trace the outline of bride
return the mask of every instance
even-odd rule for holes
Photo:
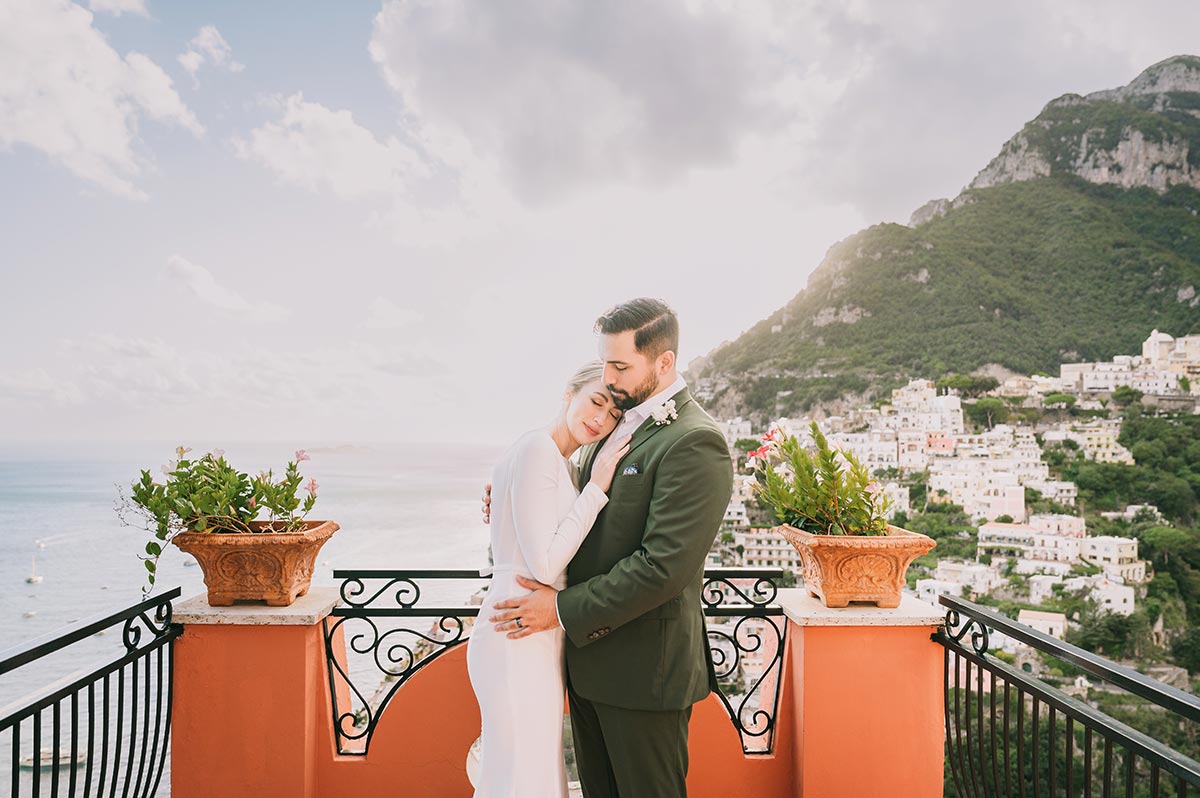
[[[588,485],[578,489],[576,468],[569,458],[581,446],[603,440],[616,427],[621,415],[603,381],[603,362],[596,361],[583,367],[568,382],[561,413],[549,426],[527,432],[510,447],[492,473],[491,542],[494,562],[492,582],[478,616],[483,619],[498,600],[530,593],[515,581],[516,574],[562,589],[566,583],[565,570],[606,502],[616,464],[628,452],[628,439],[607,455],[597,455]],[[564,702],[564,631],[560,628],[512,640],[488,623],[476,623],[468,642],[467,659],[469,677],[480,707],[482,723],[480,762],[476,798],[564,798],[567,789],[562,737]]]

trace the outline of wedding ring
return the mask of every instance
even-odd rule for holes
[[[517,628],[523,628],[522,622],[521,618],[517,617],[515,620]]]

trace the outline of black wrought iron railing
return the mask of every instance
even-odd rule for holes
[[[11,772],[0,779],[0,790],[7,786],[11,795],[131,796],[145,798],[157,794],[169,745],[174,640],[182,633],[182,627],[171,622],[172,601],[181,595],[179,587],[114,613],[100,615],[0,653],[0,679],[22,668],[40,668],[50,659],[87,639],[120,628],[122,645],[114,657],[97,666],[76,671],[0,710],[0,740],[9,750],[6,763]]]
[[[393,696],[413,675],[449,649],[466,642],[480,606],[461,603],[463,597],[485,586],[491,575],[471,570],[353,570],[335,570],[342,602],[323,623],[332,699],[332,717],[340,753],[366,755],[373,731]],[[772,752],[786,629],[782,610],[775,602],[782,569],[722,568],[706,570],[701,596],[708,625],[708,635],[722,701],[740,735],[747,754]],[[345,657],[339,657],[334,645],[339,631],[345,641]],[[342,685],[350,698],[349,705],[337,699]]]
[[[946,752],[954,794],[963,798],[1067,796],[1146,798],[1180,798],[1200,794],[1200,764],[1165,741],[1196,741],[1200,698],[1014,621],[992,609],[944,595],[938,600],[948,608],[945,628],[933,635],[944,647]],[[1032,656],[1025,657],[1030,669],[1003,661],[988,647],[1001,634],[1077,672],[1080,681],[1059,687],[1033,674]],[[1111,716],[1083,697],[1090,684],[1089,677],[1104,683],[1095,687],[1144,712],[1158,732],[1153,736]]]

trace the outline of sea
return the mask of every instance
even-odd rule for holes
[[[139,557],[153,534],[137,526],[136,516],[122,520],[115,508],[144,468],[161,481],[161,468],[175,457],[175,446],[189,445],[191,458],[214,448],[201,442],[37,443],[0,443],[0,654],[83,621],[125,608],[143,599],[146,570]],[[228,461],[250,475],[272,467],[278,475],[300,447],[312,458],[301,463],[301,474],[318,482],[317,502],[309,519],[333,519],[341,527],[319,552],[312,585],[334,586],[333,569],[486,568],[488,561],[488,527],[480,521],[480,495],[504,446],[373,443],[313,445],[220,442]],[[119,625],[108,634],[90,637],[49,658],[0,677],[0,711],[61,678],[115,658],[123,649]],[[203,576],[191,557],[170,545],[159,562],[154,595],[179,585],[183,600],[204,592]],[[477,586],[451,583],[426,595],[432,601],[465,604]],[[0,784],[8,785],[12,760],[10,734],[0,734]],[[20,748],[23,755],[32,753],[27,722]],[[169,777],[165,774],[158,795],[169,795]],[[35,572],[40,582],[26,581]]]

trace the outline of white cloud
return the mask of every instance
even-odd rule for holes
[[[84,397],[77,385],[72,382],[53,378],[44,368],[39,367],[22,372],[10,373],[0,373],[0,397],[20,401],[27,401],[33,404],[42,404],[48,402],[56,406],[77,405],[83,403]]]
[[[111,334],[93,334],[81,339],[64,339],[60,344],[60,351],[71,359],[69,379],[77,383],[89,403],[104,402],[135,408],[145,408],[167,404],[176,405],[188,402],[207,390],[207,386],[193,375],[189,360],[167,343],[157,338],[126,338]]]
[[[464,161],[454,166],[441,158],[430,143],[413,134],[411,144],[394,135],[381,138],[357,122],[348,110],[334,110],[319,103],[308,101],[298,92],[287,97],[275,96],[266,99],[264,105],[278,116],[230,142],[241,159],[258,162],[286,184],[298,186],[316,193],[329,192],[343,200],[372,200],[377,204],[366,219],[367,225],[386,229],[396,240],[412,246],[443,247],[497,227],[512,204],[488,172]]]
[[[119,16],[126,12],[142,16],[149,16],[145,4],[145,0],[89,0],[89,6],[92,11],[99,13],[110,13],[115,16]]]
[[[207,268],[191,262],[179,254],[172,254],[167,261],[167,269],[170,274],[184,284],[197,299],[210,306],[233,313],[250,322],[276,322],[285,320],[291,314],[288,310],[273,303],[265,301],[252,302],[239,293],[219,283]]]
[[[194,80],[200,68],[206,64],[234,73],[241,72],[245,66],[233,59],[230,45],[215,26],[207,25],[202,27],[189,43],[187,49],[176,58]]]
[[[419,354],[406,354],[374,365],[377,370],[396,377],[423,377],[440,376],[448,373],[444,364],[428,356]]]
[[[251,340],[233,350],[206,344],[184,350],[160,338],[131,337],[105,333],[58,340],[58,355],[26,373],[0,376],[0,405],[6,406],[5,418],[31,418],[53,403],[54,433],[79,437],[252,439],[346,437],[362,439],[392,438],[416,416],[446,423],[445,410],[454,393],[446,386],[446,365],[425,353],[423,341],[378,345],[351,340],[305,348],[292,342]],[[120,432],[96,424],[120,419]],[[29,432],[16,426],[12,433]]]
[[[477,4],[462,0],[386,0],[375,21],[369,51],[404,108],[405,123],[461,174],[490,167],[497,182],[529,205],[548,205],[607,184],[651,188],[680,183],[699,171],[762,169],[774,189],[801,205],[851,203],[869,219],[907,219],[910,211],[931,197],[956,193],[1045,102],[1066,91],[1085,92],[1123,83],[1154,61],[1194,49],[1200,5],[1158,0],[1135,6],[1118,0],[1065,0],[1055,3],[977,4],[968,11],[952,0],[857,0],[848,4],[819,0],[618,0],[602,3],[521,0],[500,4]]]
[[[411,325],[421,320],[422,316],[417,312],[401,307],[387,297],[377,296],[370,303],[367,316],[362,325],[369,329],[397,329]]]
[[[134,51],[122,58],[93,26],[91,12],[63,0],[16,0],[0,5],[0,150],[11,150],[19,144],[36,149],[81,178],[119,196],[143,200],[147,196],[134,182],[144,169],[147,159],[136,151],[138,118],[142,117],[185,128],[199,138],[204,129],[175,92],[170,79],[152,59]]]
[[[597,3],[565,3],[547,0],[476,4],[460,0],[409,2],[388,0],[376,18],[369,50],[410,115],[416,118],[429,138],[495,162],[505,181],[526,201],[541,203],[590,183],[625,182],[655,184],[676,180],[691,169],[731,164],[748,134],[788,124],[776,84],[787,76],[787,63],[757,37],[758,24],[773,23],[772,8],[762,6],[759,20],[751,19],[741,5],[632,0]]]
[[[279,119],[252,130],[248,139],[236,138],[232,142],[239,157],[256,161],[265,166],[285,182],[315,191],[327,189],[344,200],[403,191],[409,182],[425,175],[427,171],[419,155],[410,147],[393,137],[382,140],[356,122],[349,111],[329,109],[319,103],[306,101],[300,92],[286,98],[272,97],[267,105],[280,113]]]

